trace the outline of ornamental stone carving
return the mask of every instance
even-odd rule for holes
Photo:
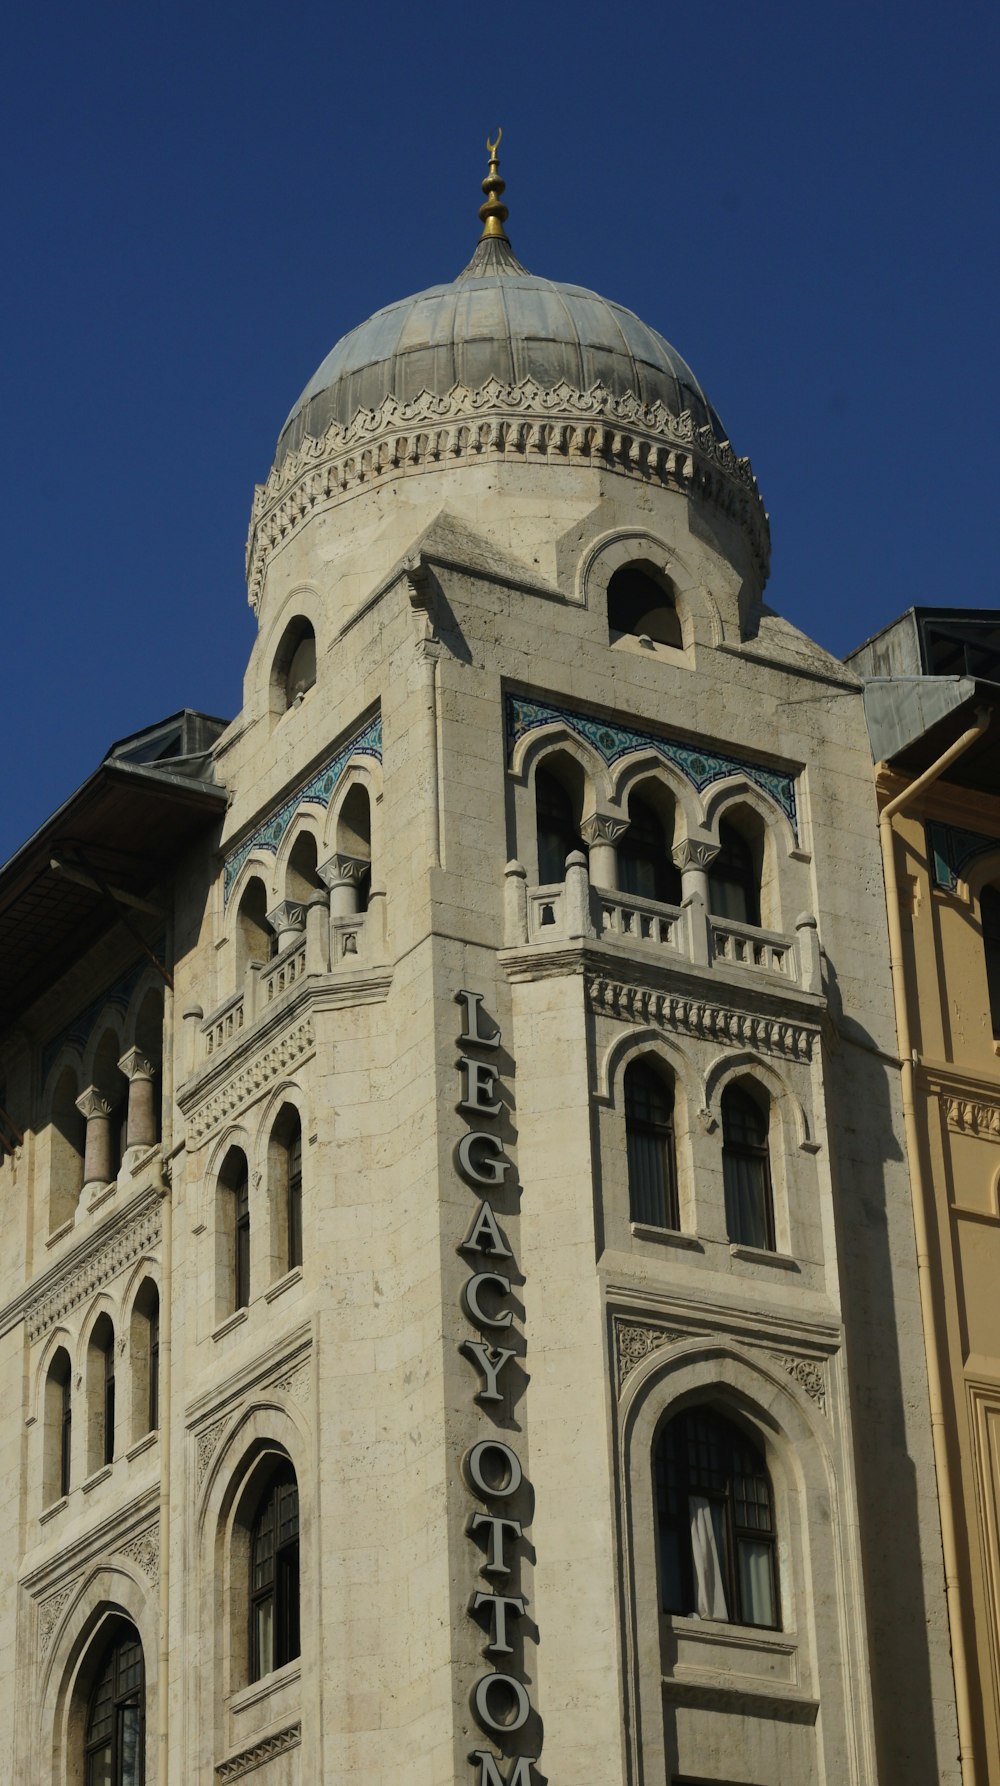
[[[593,973],[586,977],[587,994],[592,1008],[618,1019],[658,1026],[668,1030],[801,1061],[810,1061],[817,1030],[787,1021],[734,1010],[700,1000],[621,983]]]
[[[314,1045],[314,1032],[312,1020],[307,1018],[289,1030],[204,1103],[189,1120],[189,1135],[191,1144],[196,1145],[258,1096],[274,1078],[286,1072],[312,1050]]]
[[[117,1232],[82,1258],[70,1262],[26,1312],[26,1324],[29,1342],[34,1343],[54,1324],[118,1275],[139,1257],[152,1251],[159,1243],[161,1235],[160,1201],[158,1196],[155,1201],[142,1208]]]
[[[301,1724],[297,1722],[282,1730],[264,1738],[216,1765],[215,1773],[219,1782],[224,1783],[240,1779],[276,1757],[298,1747],[301,1742]]]
[[[118,1548],[117,1554],[129,1558],[140,1570],[153,1585],[159,1581],[159,1531],[156,1527],[139,1534]]]
[[[43,1657],[47,1653],[64,1610],[74,1590],[74,1583],[62,1587],[52,1594],[40,1604],[38,1612],[38,1640],[40,1653]]]
[[[996,1141],[1000,1139],[1000,1103],[952,1096],[947,1096],[943,1099],[946,1124],[950,1131],[969,1135],[979,1139]]]
[[[601,814],[594,814],[581,824],[580,833],[589,847],[602,843],[615,843],[628,829],[628,818],[619,818]]]
[[[772,1357],[805,1391],[824,1413],[826,1412],[826,1384],[825,1375],[820,1364],[813,1360],[791,1355],[772,1353]]]
[[[683,871],[690,868],[706,870],[718,854],[718,845],[709,840],[686,838],[672,850],[672,859],[677,868]]]
[[[457,384],[446,397],[427,392],[407,403],[390,396],[375,410],[361,410],[345,428],[334,422],[322,438],[307,438],[279,464],[255,493],[246,553],[248,600],[256,613],[269,555],[312,514],[353,494],[358,488],[463,460],[544,458],[550,463],[570,462],[594,465],[707,499],[737,521],[746,534],[755,557],[766,577],[770,553],[769,527],[749,460],[735,456],[728,441],[718,441],[708,425],[696,425],[689,411],[675,417],[660,401],[648,406],[631,394],[615,397],[600,383],[583,392],[563,382],[549,389],[528,378],[511,385],[492,378],[476,390]]]
[[[223,1416],[197,1434],[196,1447],[196,1462],[195,1473],[197,1486],[201,1485],[228,1422],[228,1416]]]
[[[678,1332],[646,1324],[630,1323],[616,1318],[614,1325],[619,1394],[635,1368],[654,1352],[681,1339],[683,1335]]]
[[[270,1388],[289,1397],[302,1405],[307,1404],[309,1393],[309,1374],[307,1362],[302,1362],[271,1381]]]

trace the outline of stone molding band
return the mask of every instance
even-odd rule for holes
[[[707,498],[741,526],[765,581],[770,561],[770,529],[749,460],[735,455],[728,441],[719,442],[707,425],[697,426],[688,410],[676,417],[661,403],[646,405],[631,394],[616,399],[601,383],[584,392],[562,383],[548,390],[529,378],[512,385],[491,379],[475,390],[457,384],[446,397],[427,393],[407,404],[389,396],[377,410],[362,410],[346,428],[334,422],[321,438],[309,438],[283,460],[255,490],[246,553],[249,605],[257,612],[269,557],[306,518],[363,486],[383,482],[413,469],[487,458],[585,463]]]
[[[220,1783],[235,1781],[254,1771],[276,1757],[301,1745],[301,1724],[297,1722],[282,1730],[259,1740],[215,1766],[215,1776]]]

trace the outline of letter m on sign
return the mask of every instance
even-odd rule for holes
[[[517,1756],[512,1759],[511,1770],[505,1781],[495,1757],[486,1751],[474,1751],[469,1759],[479,1768],[476,1786],[531,1786],[530,1769],[537,1758],[528,1756]]]

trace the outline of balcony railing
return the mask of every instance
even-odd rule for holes
[[[730,965],[761,970],[782,975],[793,980],[797,978],[794,941],[777,933],[766,932],[734,921],[711,917],[709,921],[712,941],[712,955],[715,960]]]
[[[671,907],[621,891],[609,892],[602,889],[592,889],[591,900],[598,935],[644,943],[681,952],[684,948],[684,915],[680,908]]]

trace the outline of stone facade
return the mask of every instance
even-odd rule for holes
[[[0,1165],[3,1527],[0,1677],[15,1714],[0,1737],[0,1775],[28,1786],[79,1780],[95,1655],[116,1616],[140,1633],[145,1663],[146,1780],[376,1783],[703,1782],[955,1783],[954,1713],[872,782],[859,680],[762,605],[767,529],[746,464],[680,420],[588,393],[520,387],[452,391],[442,429],[393,410],[293,453],[256,496],[247,558],[258,627],[239,714],[212,748],[212,774],[229,798],[214,832],[194,840],[137,924],[151,945],[164,930],[170,989],[117,924],[22,1011],[0,1054],[1,1102],[22,1135]],[[661,1611],[652,1459],[666,1420],[692,1406],[721,1412],[759,1450],[773,1487],[780,1614],[769,1627]],[[247,1530],[275,1461],[296,1473],[301,1540],[300,1654],[251,1678]],[[674,1094],[678,1222],[644,1223],[631,1210],[623,1080],[634,1061],[654,1062]],[[766,1247],[733,1239],[725,1215],[723,1098],[749,1084],[767,1109],[774,1234]],[[677,904],[622,889],[617,864],[637,796],[658,805],[682,888]],[[609,583],[635,563],[668,580],[681,643],[608,628]],[[760,923],[713,913],[711,873],[729,823],[755,840]],[[561,777],[582,843],[558,879],[539,882],[538,774]],[[302,1246],[296,1250],[284,1132],[300,1134]],[[159,1401],[149,1422],[149,1283],[159,1290]],[[289,699],[289,666],[312,628],[316,679]],[[132,1081],[160,1086],[159,1140],[133,1142],[148,1105]],[[113,1440],[101,1428],[109,1330],[117,1350]],[[85,1148],[63,1106],[90,1090]],[[70,1456],[60,1479],[59,1421],[72,1406]],[[112,1176],[116,1120],[127,1145]]]

